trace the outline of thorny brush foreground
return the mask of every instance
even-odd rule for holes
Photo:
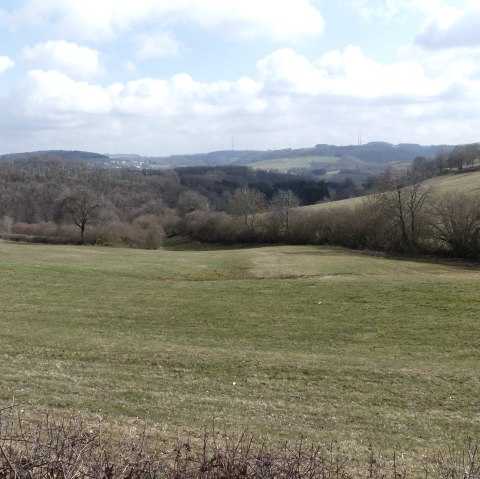
[[[187,478],[238,479],[245,478],[331,479],[336,478],[351,479],[363,477],[379,479],[401,479],[407,477],[420,477],[436,479],[480,479],[479,447],[469,440],[464,450],[446,447],[430,458],[420,458],[416,472],[408,471],[399,466],[395,454],[390,461],[376,455],[370,446],[370,457],[364,457],[360,463],[353,464],[351,452],[339,451],[334,444],[327,446],[308,444],[301,440],[295,444],[286,443],[279,445],[255,442],[254,438],[245,433],[233,438],[215,431],[210,435],[206,433],[200,441],[188,439],[172,447],[164,446],[159,450],[148,443],[145,428],[139,436],[114,440],[101,424],[91,427],[81,422],[44,415],[37,420],[25,420],[22,412],[14,405],[0,409],[0,479],[152,479],[156,478],[179,479]]]

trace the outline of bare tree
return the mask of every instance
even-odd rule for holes
[[[177,205],[177,210],[183,217],[187,214],[198,210],[203,211],[206,213],[210,212],[211,207],[209,201],[207,197],[195,191],[191,190],[187,190],[181,194],[178,200]]]
[[[444,244],[451,249],[454,255],[462,257],[477,257],[480,253],[480,195],[473,198],[461,193],[452,193],[444,196],[436,203],[433,212],[433,220],[432,224],[433,230],[437,238]]]
[[[231,208],[234,213],[242,218],[245,231],[250,233],[254,231],[259,217],[266,210],[266,204],[265,195],[258,190],[247,186],[243,186],[235,190],[231,203]]]
[[[60,205],[59,216],[61,219],[66,217],[72,220],[74,224],[80,228],[81,242],[83,245],[85,238],[85,229],[88,224],[98,219],[100,215],[102,204],[97,195],[95,195],[92,191],[85,187],[79,187],[63,199]]]
[[[399,170],[389,169],[383,174],[378,183],[381,189],[381,191],[373,196],[372,200],[376,208],[382,214],[386,221],[390,222],[399,229],[403,248],[415,252],[418,248],[419,235],[423,221],[422,213],[431,195],[431,186],[426,183],[411,170]]]
[[[270,206],[271,213],[274,219],[278,224],[280,232],[288,237],[293,233],[294,225],[294,210],[300,205],[300,201],[297,195],[296,195],[290,190],[279,190],[272,199]]]

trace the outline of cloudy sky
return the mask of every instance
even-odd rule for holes
[[[233,141],[235,149],[264,149],[313,146],[318,143],[355,144],[361,136],[362,141],[412,142],[426,144],[480,142],[480,0],[0,0],[0,153],[50,149],[79,149],[105,153],[137,153],[156,156],[230,149]]]

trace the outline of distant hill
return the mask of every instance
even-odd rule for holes
[[[246,166],[256,169],[274,170],[310,176],[332,182],[341,182],[348,178],[360,185],[371,175],[378,173],[388,164],[393,163],[410,162],[418,156],[431,158],[440,153],[449,153],[454,147],[450,145],[439,145],[425,146],[414,144],[403,144],[395,145],[383,142],[374,142],[361,145],[339,146],[320,144],[310,148],[271,150],[264,151],[256,150],[229,150],[195,154],[160,157],[152,157],[135,154],[103,154],[81,151],[49,150],[2,155],[0,159],[14,160],[37,157],[42,158],[57,157],[66,160],[81,160],[113,168],[147,169],[170,168],[189,166],[220,166],[229,165]]]
[[[265,151],[253,150],[231,150],[189,155],[177,155],[165,157],[144,157],[137,155],[110,155],[110,159],[118,166],[125,166],[129,164],[136,167],[163,168],[171,168],[185,166],[216,166],[231,165],[246,166],[256,169],[274,170],[284,173],[291,173],[309,176],[331,182],[343,182],[348,178],[359,185],[365,182],[369,176],[378,173],[384,169],[386,164],[395,163],[409,163],[419,156],[431,158],[440,153],[448,153],[453,149],[453,145],[440,145],[424,146],[416,144],[403,144],[395,145],[384,142],[373,142],[362,145],[339,146],[319,144],[311,148],[272,150]]]
[[[453,149],[453,145],[440,145],[424,146],[416,144],[403,144],[395,145],[383,142],[373,142],[362,145],[339,146],[319,144],[311,148],[272,150],[228,150],[205,153],[165,156],[167,157],[151,157],[134,154],[114,154],[108,156],[113,160],[141,160],[146,162],[170,167],[183,166],[212,166],[232,164],[236,165],[251,166],[257,163],[266,163],[275,160],[280,160],[285,163],[286,158],[290,160],[292,167],[301,166],[305,158],[314,157],[342,158],[346,157],[364,162],[375,163],[408,162],[419,156],[432,157],[441,152],[447,153]],[[302,160],[296,164],[296,159]]]
[[[127,164],[136,165],[142,164],[146,167],[155,168],[169,168],[195,166],[222,166],[234,164],[240,166],[245,160],[247,163],[261,159],[262,151],[244,150],[246,151],[226,150],[206,153],[179,155],[175,155],[164,157],[143,156],[136,154],[113,154],[109,155],[111,162],[115,165]]]
[[[453,145],[437,145],[425,146],[417,144],[401,144],[395,145],[384,142],[373,142],[362,145],[336,146],[318,144],[314,149],[317,155],[321,156],[352,157],[365,162],[375,163],[410,162],[418,156],[433,157],[440,153],[448,153],[453,149]]]
[[[8,154],[0,156],[0,160],[16,160],[36,158],[59,158],[65,160],[79,160],[102,164],[107,163],[110,161],[108,156],[96,153],[74,150],[44,150],[46,151],[41,151],[17,153]]]

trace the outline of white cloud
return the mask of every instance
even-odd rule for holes
[[[58,41],[48,41],[44,43],[39,43],[32,47],[25,47],[23,50],[23,57],[37,66],[43,69],[55,69],[76,76],[87,78],[100,72],[99,51],[62,40]]]
[[[22,125],[22,131],[31,130],[30,138],[35,138],[37,147],[83,148],[98,151],[136,151],[152,154],[175,153],[175,144],[180,148],[191,149],[196,141],[197,148],[210,148],[228,128],[247,129],[244,120],[247,116],[253,119],[260,116],[267,108],[266,102],[260,97],[261,85],[248,77],[232,82],[223,81],[208,83],[197,82],[185,74],[174,75],[170,80],[146,78],[124,83],[118,82],[105,87],[81,81],[76,81],[57,71],[46,71],[34,70],[29,72],[27,78],[11,95],[9,111],[15,112],[13,120]],[[208,142],[203,144],[199,137]],[[260,124],[267,124],[263,118]]]
[[[67,38],[79,38],[95,41],[111,39],[122,32],[131,31],[136,26],[141,23],[154,21],[160,27],[189,21],[204,28],[223,31],[235,35],[250,37],[264,36],[276,40],[282,40],[304,36],[315,36],[323,32],[324,22],[319,11],[312,5],[311,0],[139,0],[133,2],[129,0],[32,0],[27,0],[24,6],[10,13],[7,19],[11,25],[43,25]]]
[[[33,70],[28,73],[26,81],[22,84],[20,97],[29,116],[73,114],[88,114],[93,115],[104,114],[135,115],[147,117],[162,117],[166,118],[190,115],[204,118],[213,115],[219,117],[229,112],[240,111],[260,111],[262,103],[258,96],[262,86],[249,78],[241,78],[234,82],[223,81],[208,83],[195,82],[188,74],[179,74],[172,77],[169,81],[160,79],[146,78],[123,83],[119,82],[105,87],[73,80],[63,73],[53,70],[46,71]]]
[[[40,70],[33,70],[28,72],[26,80],[20,86],[21,94],[20,98],[27,116],[40,117],[55,117],[67,114],[84,114],[92,115],[111,112],[111,100],[105,89],[97,85],[92,85],[84,81],[77,81],[73,80],[63,73],[53,70],[44,71]]]
[[[141,58],[156,58],[176,56],[180,53],[181,49],[180,44],[170,32],[165,32],[152,35],[144,34],[137,36],[136,41],[138,48],[138,56]]]
[[[476,48],[466,48],[466,47],[451,49],[428,50],[419,45],[414,44],[401,47],[399,51],[399,57],[411,61],[421,64],[430,76],[442,77],[449,83],[456,81],[466,80],[470,78],[475,79],[480,78],[480,47]]]
[[[357,100],[377,98],[402,98],[406,97],[419,100],[438,95],[447,87],[442,80],[428,78],[420,64],[412,62],[401,62],[390,65],[383,65],[365,56],[359,47],[350,45],[343,52],[337,51],[328,52],[317,61],[313,63],[289,49],[280,50],[270,55],[258,63],[261,75],[269,89],[276,92],[316,95],[327,95],[356,98]]]
[[[277,40],[284,40],[304,36],[316,36],[323,32],[324,20],[320,13],[312,4],[310,0],[178,0],[178,4],[182,4],[182,10],[191,20],[211,29],[227,29],[235,34],[248,37],[265,36]]]
[[[480,47],[480,36],[479,32],[480,18],[480,5],[473,5],[475,6],[462,10],[452,6],[445,6],[429,18],[422,28],[416,39],[416,43],[424,47],[431,49],[456,48],[459,47]]]
[[[10,58],[6,56],[0,56],[0,73],[2,73],[9,69],[14,67],[15,66],[15,62]]]

